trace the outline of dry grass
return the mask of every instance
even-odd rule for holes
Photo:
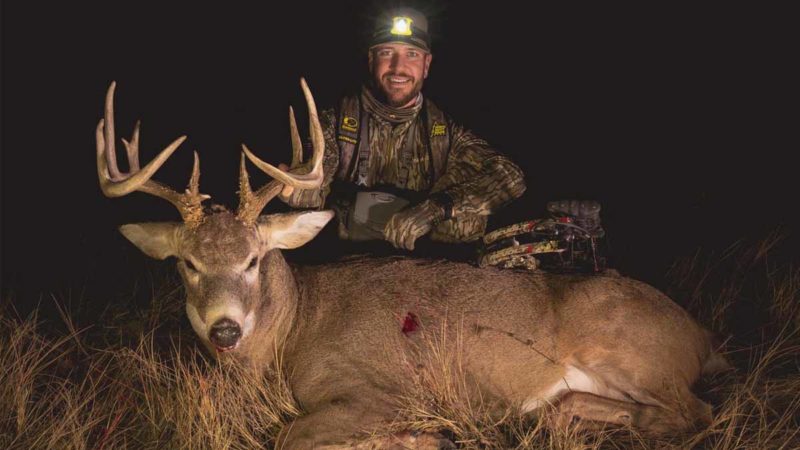
[[[0,448],[49,449],[104,449],[127,448],[170,449],[238,449],[269,448],[278,431],[299,412],[281,373],[257,374],[232,364],[219,364],[209,360],[198,350],[193,338],[183,343],[177,338],[165,342],[157,336],[156,330],[140,335],[134,344],[92,348],[89,342],[94,341],[92,330],[78,331],[69,323],[65,337],[54,339],[39,334],[36,317],[25,320],[1,319],[0,324],[0,420]]]
[[[52,332],[53,325],[36,317],[17,318],[8,306],[0,321],[0,448],[105,449],[128,448],[165,449],[232,449],[271,448],[278,431],[300,412],[279,369],[269,374],[256,374],[236,366],[207,360],[182,316],[181,292],[170,283],[165,291],[152,293],[151,307],[140,311],[125,304],[105,312],[102,327],[80,328],[69,318],[75,315],[63,311],[61,332]],[[440,350],[444,344],[431,339],[424,366],[429,369],[418,374],[407,397],[397,399],[402,412],[389,430],[441,431],[462,448],[650,449],[679,448],[739,449],[744,448],[800,448],[800,271],[770,261],[770,253],[780,245],[779,236],[771,236],[755,245],[740,242],[718,255],[701,254],[676,264],[670,272],[670,294],[722,337],[736,370],[703,382],[697,393],[716,408],[714,424],[693,434],[654,439],[623,429],[590,432],[549,428],[546,413],[537,419],[483,400],[461,369],[458,357]]]

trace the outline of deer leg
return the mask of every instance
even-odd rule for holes
[[[368,407],[362,410],[360,405],[355,405],[343,400],[336,400],[303,416],[298,418],[284,428],[280,433],[276,442],[275,448],[288,450],[297,449],[350,449],[354,447],[355,439],[359,431],[371,428],[369,424],[377,421]]]
[[[571,425],[578,418],[577,427],[584,429],[595,429],[602,428],[608,425],[629,426],[655,434],[663,434],[691,429],[696,424],[696,417],[687,417],[686,411],[674,411],[661,406],[648,405],[611,399],[584,392],[570,392],[561,399],[556,409],[555,424],[558,428],[564,428]],[[708,408],[707,405],[692,395],[696,401]],[[689,408],[700,406],[696,403]]]
[[[574,424],[583,429],[594,429],[610,424],[621,426],[628,426],[633,425],[634,417],[638,415],[637,404],[614,400],[583,392],[570,392],[563,396],[557,405],[554,418],[554,423],[557,428],[565,428]]]
[[[456,448],[453,442],[438,433],[422,432],[402,432],[387,436],[370,438],[355,443],[348,449],[363,450],[452,450]]]
[[[318,436],[308,439],[290,439],[279,440],[277,449],[312,448],[319,450],[409,450],[451,450],[456,448],[452,441],[438,433],[420,432],[402,432],[386,436],[374,436],[364,435],[362,439],[355,436],[344,436],[340,439],[323,438]]]
[[[451,442],[437,433],[402,432],[391,434],[380,434],[380,428],[389,424],[393,416],[392,409],[386,406],[341,400],[336,400],[317,410],[297,419],[282,430],[276,442],[276,449],[324,449],[328,450],[351,449],[363,450],[374,449],[394,449],[435,450],[455,448]]]
[[[712,410],[710,406],[695,396],[691,391],[687,377],[679,377],[677,371],[663,369],[664,373],[659,373],[659,364],[635,364],[618,356],[612,361],[608,356],[603,360],[588,361],[579,365],[582,371],[594,380],[610,388],[611,396],[602,391],[595,393],[605,397],[611,397],[623,405],[631,404],[641,406],[635,412],[632,425],[653,434],[666,434],[693,430],[700,426],[706,426],[712,422]],[[670,371],[677,374],[669,377]]]

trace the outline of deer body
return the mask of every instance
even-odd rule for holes
[[[520,273],[457,263],[394,258],[352,260],[328,265],[290,267],[280,250],[296,248],[313,239],[334,215],[328,210],[259,215],[262,208],[285,187],[313,188],[321,183],[324,141],[311,94],[303,80],[302,85],[308,104],[314,153],[308,167],[303,167],[300,141],[292,113],[293,168],[286,173],[258,159],[244,146],[244,156],[276,179],[255,192],[251,191],[242,156],[239,210],[234,214],[218,206],[209,215],[200,205],[208,197],[199,193],[199,157],[186,193],[179,194],[149,178],[185,138],[178,139],[141,170],[138,159],[138,124],[130,142],[125,141],[131,173],[119,172],[113,144],[113,83],[106,97],[105,117],[97,126],[97,163],[101,189],[111,197],[137,190],[165,198],[179,208],[185,222],[125,224],[120,231],[146,254],[159,260],[174,256],[186,290],[188,319],[210,353],[265,371],[278,354],[293,392],[306,413],[281,433],[280,448],[383,448],[395,445],[434,449],[442,443],[433,435],[396,434],[383,440],[365,437],[396,417],[398,396],[416,395],[412,382],[443,360],[474,398],[501,409],[513,406],[532,413],[547,405],[556,406],[556,426],[566,426],[577,418],[586,426],[612,424],[664,433],[686,429],[710,420],[710,407],[693,395],[689,389],[705,369],[720,364],[706,331],[668,298],[650,286],[618,275],[584,276]]]
[[[404,259],[369,260],[296,269],[295,278],[300,287],[295,324],[289,332],[284,357],[294,394],[309,414],[294,427],[289,436],[313,436],[323,443],[326,428],[331,435],[343,439],[342,426],[351,416],[355,431],[393,418],[391,395],[401,394],[405,384],[428,358],[420,353],[428,349],[417,340],[445,331],[444,350],[462,361],[464,374],[487,401],[532,411],[561,399],[570,390],[667,409],[688,403],[698,416],[685,421],[684,427],[692,426],[692,419],[707,419],[708,408],[687,389],[699,377],[704,362],[708,360],[713,350],[704,330],[668,298],[647,285],[619,276],[578,276],[535,274],[476,268],[465,264]],[[403,333],[403,323],[411,312],[420,324],[415,331]],[[330,410],[348,407],[332,418]],[[364,411],[375,410],[371,420],[364,416]],[[679,386],[682,398],[675,397],[674,388]]]

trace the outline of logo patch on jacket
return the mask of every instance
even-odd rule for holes
[[[341,126],[343,131],[358,132],[358,121],[356,118],[348,116],[344,116],[342,120],[342,124]]]
[[[445,136],[446,134],[446,125],[440,123],[434,122],[431,132],[431,137],[441,136]]]

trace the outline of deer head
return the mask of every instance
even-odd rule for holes
[[[278,194],[285,185],[303,189],[318,188],[323,178],[322,167],[324,140],[313,97],[305,81],[301,79],[301,85],[308,105],[313,156],[308,167],[302,167],[302,148],[292,108],[289,113],[293,149],[292,168],[300,168],[300,174],[285,172],[259,159],[243,144],[240,174],[240,204],[235,214],[217,204],[209,210],[203,210],[202,202],[210,197],[199,192],[199,157],[195,151],[194,166],[188,188],[181,194],[150,178],[187,137],[181,136],[164,149],[145,168],[140,168],[138,154],[140,126],[138,121],[130,141],[122,140],[127,150],[129,173],[120,172],[116,160],[113,109],[115,83],[111,84],[106,95],[104,119],[100,120],[96,130],[98,174],[101,188],[106,196],[115,197],[138,191],[164,198],[177,207],[183,218],[183,222],[141,223],[122,225],[120,232],[146,254],[157,259],[175,257],[187,296],[186,310],[193,328],[208,347],[220,353],[234,350],[255,333],[256,323],[265,331],[264,321],[273,322],[289,313],[298,294],[290,273],[278,250],[296,248],[311,240],[334,215],[331,211],[300,212],[266,215],[259,215],[267,203]],[[255,192],[251,190],[245,164],[245,157],[274,179]]]

